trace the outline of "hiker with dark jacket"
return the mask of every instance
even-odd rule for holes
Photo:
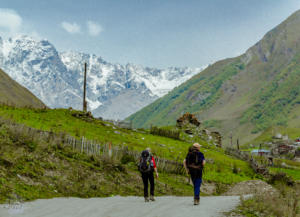
[[[200,150],[201,145],[197,143],[195,143],[191,148],[190,146],[189,151],[183,163],[187,173],[190,174],[194,187],[194,205],[199,205],[200,201],[200,189],[202,182],[202,174],[203,168],[205,164],[205,158],[203,154]]]
[[[145,202],[149,202],[149,198],[151,201],[155,201],[154,196],[154,184],[155,186],[154,180],[154,176],[153,172],[157,173],[156,174],[156,178],[158,178],[158,173],[154,157],[151,155],[151,151],[150,148],[145,149],[147,150],[142,151],[139,164],[139,170],[141,173],[142,178],[144,186],[144,194]],[[150,199],[148,196],[148,180],[150,183]]]

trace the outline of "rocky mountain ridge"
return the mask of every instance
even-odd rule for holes
[[[54,46],[47,40],[37,40],[25,35],[21,35],[6,40],[0,39],[0,67],[4,70],[15,80],[30,90],[49,107],[54,108],[60,107],[65,108],[72,107],[76,109],[82,109],[83,66],[85,61],[88,65],[87,90],[87,98],[89,110],[96,116],[100,116],[109,119],[122,119],[137,111],[167,93],[174,88],[201,71],[203,68],[182,68],[172,67],[165,69],[150,68],[132,64],[123,65],[110,63],[95,55],[75,52],[58,52]]]
[[[241,143],[248,142],[258,137],[263,131],[273,127],[283,127],[287,133],[287,128],[300,129],[299,118],[300,90],[299,86],[300,78],[300,10],[298,10],[283,22],[267,33],[261,40],[251,47],[243,54],[237,57],[225,59],[217,62],[208,67],[202,72],[180,85],[163,97],[128,118],[132,122],[134,127],[148,127],[152,125],[162,126],[169,125],[175,125],[175,120],[182,114],[187,112],[195,114],[207,127],[214,128],[221,132],[224,137],[225,143],[230,144],[231,138],[240,139]]]

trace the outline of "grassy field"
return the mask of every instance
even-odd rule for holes
[[[151,147],[153,152],[158,156],[181,161],[183,160],[191,143],[187,142],[149,134],[148,131],[140,130],[130,130],[118,128],[112,124],[95,119],[89,122],[71,115],[76,112],[63,109],[46,110],[38,109],[24,109],[0,106],[0,115],[6,119],[10,119],[16,122],[38,129],[56,132],[65,132],[73,136],[78,137],[84,136],[91,140],[96,140],[103,143],[111,142],[115,145],[125,145],[132,149],[138,150],[142,150],[147,147]],[[221,163],[224,168],[231,168],[235,163],[245,171],[249,172],[247,164],[242,161],[233,159],[231,157],[224,155],[223,150],[210,145],[209,145],[207,141],[202,140],[197,141],[203,145],[203,152],[207,158],[212,158],[215,163]]]
[[[300,217],[300,186],[299,184],[292,186],[294,187],[287,186],[282,183],[278,183],[275,185],[278,191],[278,194],[256,194],[251,198],[246,200],[242,199],[240,205],[234,210],[226,214],[226,216],[235,216],[258,217]]]
[[[108,196],[119,192],[112,188],[110,183],[114,183],[114,177],[121,177],[119,182],[132,183],[129,187],[123,186],[121,194],[125,195],[129,194],[140,195],[140,190],[137,186],[141,184],[139,178],[135,165],[131,163],[125,165],[121,165],[125,172],[116,171],[112,170],[112,175],[101,166],[97,168],[93,159],[80,155],[77,160],[77,154],[74,154],[72,150],[61,150],[55,146],[48,144],[37,145],[38,148],[31,153],[30,148],[24,153],[24,147],[16,146],[13,140],[14,138],[7,139],[7,132],[2,130],[2,139],[0,142],[1,147],[4,154],[0,155],[0,160],[4,159],[8,162],[14,162],[12,168],[8,166],[1,167],[1,176],[0,181],[3,186],[7,186],[6,190],[15,188],[17,192],[27,199],[41,198],[41,197],[69,195],[74,196]],[[176,140],[160,136],[155,136],[144,130],[130,130],[118,128],[111,123],[95,119],[86,119],[73,116],[79,112],[62,109],[36,109],[16,108],[4,106],[0,106],[0,116],[1,118],[38,129],[55,132],[57,133],[62,132],[69,134],[78,138],[84,136],[89,139],[104,143],[112,142],[113,145],[124,145],[132,149],[140,151],[147,147],[151,147],[155,155],[177,161],[182,162],[191,143],[180,140]],[[196,140],[203,145],[202,151],[208,162],[205,168],[204,177],[204,181],[222,184],[232,184],[238,182],[257,178],[247,163],[229,156],[225,155],[223,150],[210,145],[207,141],[201,140]],[[187,195],[191,194],[191,186],[187,184],[186,176],[170,174],[161,174],[159,181],[161,184],[160,194],[168,194]],[[90,184],[82,194],[78,192],[83,186],[75,181],[72,174],[76,173],[76,167],[79,167],[79,173],[84,171],[84,177],[94,177]],[[98,186],[96,179],[104,180],[101,189],[88,192],[92,186]],[[45,176],[45,172],[54,165],[57,174],[52,176]],[[55,183],[55,187],[47,189],[36,183],[48,183],[46,182]],[[29,185],[25,184],[28,177],[35,180]],[[119,168],[120,162],[114,162],[112,168]],[[67,184],[75,186],[75,190],[68,189]],[[54,159],[49,159],[51,155],[55,155]],[[166,183],[170,188],[164,189]],[[98,178],[95,177],[94,173],[99,174]],[[59,174],[65,174],[62,179]],[[65,186],[64,190],[58,186]],[[25,194],[32,191],[36,193]],[[43,162],[43,158],[48,162]],[[30,173],[35,171],[37,172],[33,174]],[[45,171],[40,174],[39,171]],[[46,172],[47,175],[52,172]]]
[[[299,169],[292,169],[282,168],[270,167],[269,170],[272,173],[276,173],[281,172],[285,173],[289,176],[293,178],[293,180],[300,180],[300,166]]]
[[[138,195],[142,196],[142,184],[140,176],[136,169],[136,165],[131,161],[122,162],[104,156],[100,157],[88,156],[72,150],[71,147],[62,145],[54,139],[49,141],[33,136],[27,132],[16,130],[21,126],[11,125],[3,120],[0,124],[0,203],[7,203],[10,201],[26,201],[40,198],[63,197],[105,197],[115,195]],[[191,187],[183,177],[175,174],[161,174],[156,186],[156,195],[192,195]]]

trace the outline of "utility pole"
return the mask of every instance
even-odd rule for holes
[[[86,93],[86,81],[87,67],[87,63],[84,63],[84,83],[83,98],[83,112],[87,112],[87,108]]]

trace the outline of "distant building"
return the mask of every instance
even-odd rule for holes
[[[288,135],[284,135],[283,137],[282,135],[282,140],[286,140],[285,141],[289,140],[289,139]]]
[[[278,133],[274,136],[272,137],[275,139],[282,139],[282,135],[279,133]]]
[[[251,155],[254,155],[265,156],[270,154],[270,151],[269,150],[261,149],[255,149],[251,151]]]
[[[295,150],[295,146],[291,145],[283,144],[277,144],[276,147],[272,148],[272,155],[282,155],[294,152]]]

